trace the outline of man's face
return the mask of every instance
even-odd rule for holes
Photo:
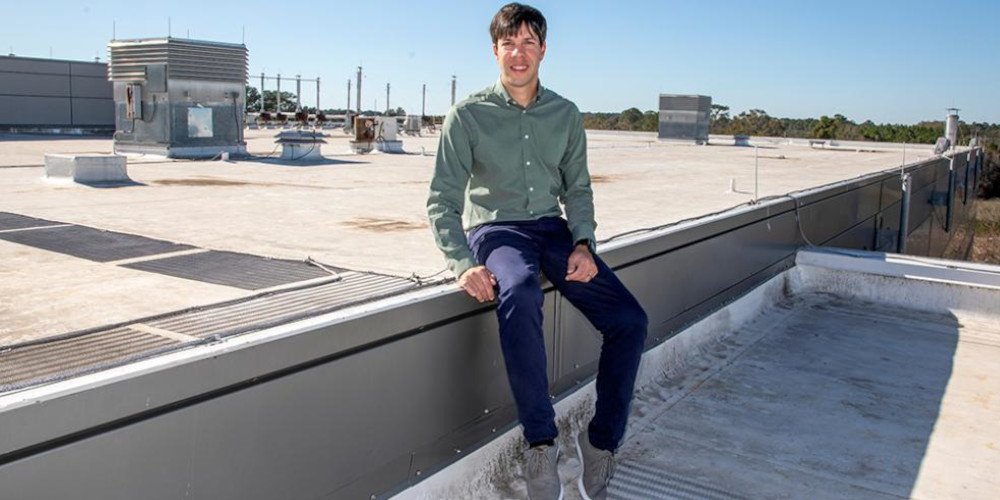
[[[526,23],[522,23],[516,35],[499,39],[493,48],[500,70],[502,83],[508,88],[529,88],[535,86],[538,81],[538,70],[545,53],[546,47],[531,30]]]

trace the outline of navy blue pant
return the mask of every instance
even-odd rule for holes
[[[568,259],[575,245],[564,218],[548,217],[533,221],[491,223],[476,227],[468,234],[470,246],[479,263],[483,264],[496,276],[499,290],[497,311],[501,346],[511,387],[526,440],[532,444],[556,438],[558,433],[554,420],[554,411],[549,395],[544,338],[540,272],[601,332],[603,339],[596,384],[597,397],[595,414],[588,427],[591,443],[598,448],[615,451],[623,438],[639,363],[647,331],[647,317],[638,302],[602,260],[594,255],[599,274],[588,283],[565,281]]]

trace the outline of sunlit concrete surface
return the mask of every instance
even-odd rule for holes
[[[332,266],[404,276],[433,274],[445,268],[426,221],[425,202],[438,137],[402,137],[407,154],[351,155],[346,134],[333,129],[323,150],[326,161],[310,163],[282,162],[272,138],[279,130],[247,130],[249,150],[256,158],[233,161],[179,161],[147,156],[129,156],[128,171],[134,183],[117,187],[96,187],[44,180],[44,153],[111,153],[112,143],[107,139],[0,136],[0,211],[143,236],[215,250],[227,250],[275,258],[303,260],[309,257]],[[249,295],[247,291],[92,262],[5,241],[0,244],[0,345],[88,328]],[[755,191],[753,147],[675,145],[658,142],[653,133],[588,132],[590,159],[600,240],[627,231],[699,216],[752,200]],[[815,149],[806,145],[761,140],[757,151],[759,164],[758,197],[774,196],[899,166],[904,157],[899,147]],[[929,148],[907,148],[907,164],[931,156]],[[737,192],[728,192],[734,179]]]
[[[1000,313],[1000,267],[862,253],[800,253],[797,266],[644,355],[638,393],[609,497],[622,499],[715,498],[934,498],[993,499],[1000,490]],[[522,446],[517,428],[493,443],[402,494],[398,498],[432,498],[452,494],[491,498],[526,498],[515,460]],[[586,422],[593,390],[587,387],[558,404],[563,453],[559,465],[568,500],[579,498],[573,482],[581,470],[571,436]]]

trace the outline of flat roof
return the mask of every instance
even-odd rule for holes
[[[425,203],[438,137],[401,137],[407,154],[351,155],[346,134],[332,129],[323,150],[326,161],[313,163],[281,162],[273,137],[279,130],[247,130],[248,148],[255,158],[235,161],[189,161],[137,155],[128,157],[128,171],[135,184],[110,188],[56,182],[44,179],[44,153],[111,153],[111,139],[78,137],[0,136],[0,212],[49,221],[45,227],[0,228],[0,276],[0,346],[83,330],[188,308],[241,299],[273,288],[249,289],[150,271],[148,261],[217,251],[218,255],[235,253],[294,261],[312,260],[332,268],[404,277],[432,275],[444,269],[444,260],[435,245],[426,220]],[[754,147],[680,145],[657,141],[655,133],[588,131],[588,152],[595,193],[599,241],[621,233],[721,211],[754,198]],[[908,146],[904,153],[897,146],[870,144],[822,148],[775,139],[759,142],[759,197],[780,195],[896,167],[933,156],[930,146]],[[104,258],[49,250],[35,240],[58,224],[82,233],[91,228],[114,232],[107,236],[126,240],[129,234],[161,242],[165,246]]]
[[[798,251],[796,266],[644,354],[643,366],[652,379],[640,380],[614,476],[609,487],[609,498],[993,498],[1000,489],[1000,408],[996,404],[996,376],[1000,371],[1000,267],[882,253],[820,249]],[[508,498],[524,496],[524,484],[512,466],[520,452],[520,429],[514,429],[399,495],[395,499],[458,497]],[[568,498],[575,498],[580,465],[573,436],[586,422],[593,382],[556,405],[561,425],[559,470]]]

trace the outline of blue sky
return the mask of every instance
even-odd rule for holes
[[[736,1],[533,1],[549,21],[548,52],[542,66],[542,83],[576,102],[583,111],[620,111],[627,108],[655,109],[659,92],[711,94],[713,102],[728,105],[736,113],[757,107],[782,118],[842,114],[856,121],[907,123],[944,117],[946,107],[960,107],[963,120],[1000,122],[1000,57],[1000,0],[920,1]],[[173,36],[239,43],[245,35],[250,54],[251,85],[260,72],[322,79],[322,107],[344,107],[347,83],[360,63],[365,69],[363,107],[385,106],[385,83],[392,83],[392,104],[419,113],[421,84],[428,84],[428,113],[444,113],[450,103],[450,75],[458,76],[458,94],[462,97],[495,81],[497,72],[487,31],[491,17],[503,2],[444,0],[379,1],[217,2],[53,1],[5,2],[0,51],[26,56],[92,60],[97,55],[104,60],[113,25],[119,39],[166,36],[169,16]],[[303,85],[303,104],[314,104],[315,87]],[[290,81],[282,89],[295,89]]]

